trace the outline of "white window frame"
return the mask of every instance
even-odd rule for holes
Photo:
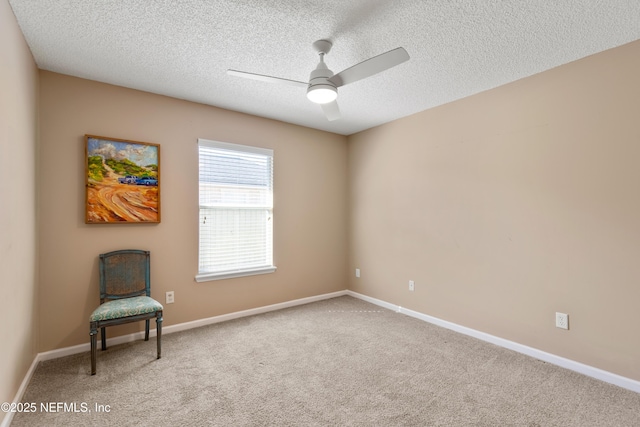
[[[260,266],[248,268],[237,268],[229,270],[219,271],[205,271],[201,270],[201,258],[202,244],[201,240],[202,226],[199,219],[198,229],[199,244],[198,251],[198,273],[195,278],[196,282],[201,282],[224,279],[271,273],[275,272],[277,268],[273,263],[273,157],[273,150],[264,148],[243,145],[202,139],[198,139],[198,156],[200,164],[200,147],[202,146],[232,152],[248,153],[261,155],[270,157],[271,161],[271,170],[270,185],[271,191],[270,200],[270,204],[263,208],[270,210],[270,224],[271,230],[267,233],[271,236],[270,243],[270,249],[267,247],[267,258],[271,257],[270,262]],[[212,207],[210,206],[203,206],[200,193],[200,171],[199,174],[199,217],[200,219],[200,210]]]

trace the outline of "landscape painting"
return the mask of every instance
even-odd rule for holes
[[[86,159],[86,210],[85,223],[90,224],[139,223],[160,223],[160,146],[156,144],[89,135],[85,135]]]

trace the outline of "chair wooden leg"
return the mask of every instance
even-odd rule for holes
[[[96,375],[96,358],[97,348],[96,350],[97,344],[97,327],[95,322],[90,322],[90,333],[91,355],[91,375]]]
[[[102,351],[105,351],[107,349],[106,342],[106,329],[107,328],[103,327],[101,329],[101,347]]]
[[[148,341],[149,337],[149,333],[150,319],[147,319],[145,322],[145,341]]]
[[[162,311],[158,311],[156,315],[157,340],[157,359],[161,359],[161,346],[162,326],[163,319],[162,315]]]

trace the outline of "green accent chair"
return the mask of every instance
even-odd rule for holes
[[[145,341],[149,340],[149,325],[152,318],[156,318],[157,340],[157,359],[161,359],[161,336],[163,316],[163,306],[157,301],[150,297],[150,252],[141,250],[118,250],[99,255],[100,291],[100,306],[90,315],[91,369],[91,375],[96,375],[97,332],[101,329],[101,337],[102,351],[106,350],[106,327],[116,325],[145,320]]]

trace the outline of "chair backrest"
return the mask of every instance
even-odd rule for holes
[[[146,295],[150,297],[150,252],[141,250],[118,250],[99,255],[100,279],[100,303],[110,300]]]

